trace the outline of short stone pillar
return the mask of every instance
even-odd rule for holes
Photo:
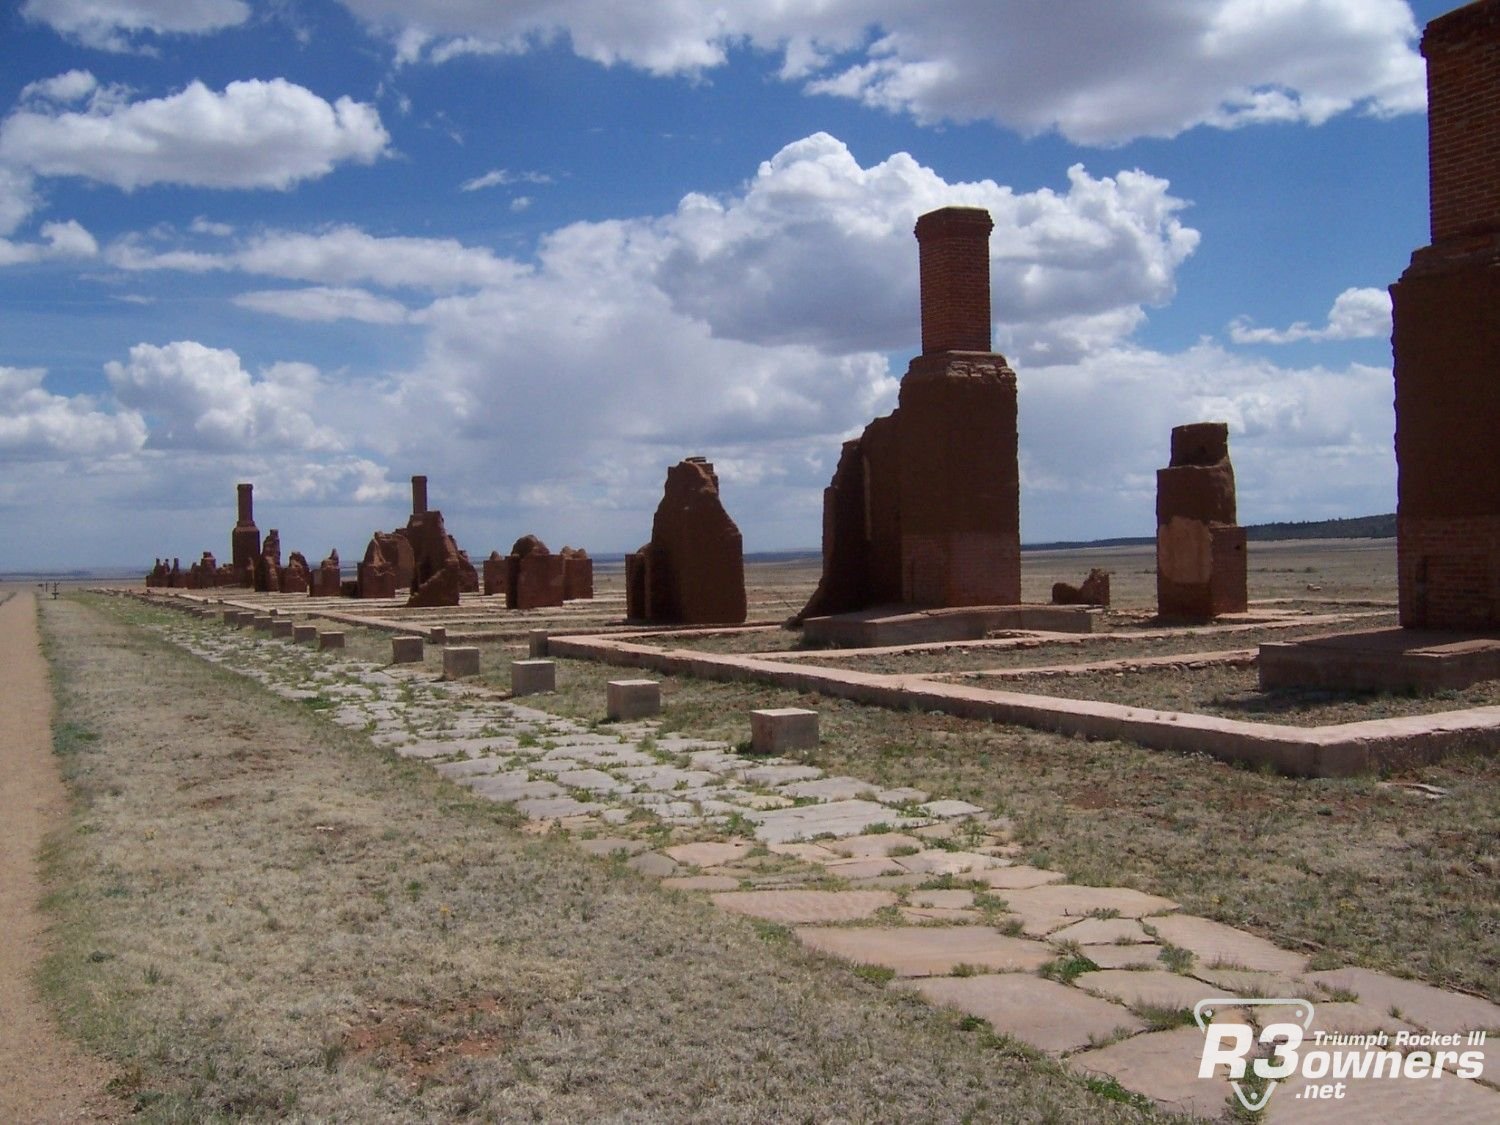
[[[259,631],[270,631],[271,625],[274,619],[271,615],[267,614],[253,615],[252,623],[255,629]]]
[[[1228,613],[1243,613],[1248,608],[1246,530],[1237,525],[1235,479],[1228,452],[1228,424],[1211,422],[1174,427],[1171,434],[1171,462],[1157,473],[1157,583],[1159,616],[1171,619],[1206,620]]]
[[[222,620],[224,624],[232,626],[238,626],[240,622],[240,614],[238,610],[226,610],[222,612]]]
[[[295,625],[292,634],[294,643],[303,644],[315,644],[318,636],[318,628],[314,625]]]
[[[607,721],[622,721],[653,716],[660,712],[660,683],[652,680],[634,679],[607,682]]]
[[[317,634],[318,650],[345,649],[345,633],[341,631],[321,631]]]
[[[443,679],[452,679],[476,675],[480,673],[480,650],[476,647],[454,647],[443,648]]]
[[[550,692],[556,691],[556,665],[552,660],[532,659],[511,662],[511,674],[512,696],[518,696]]]
[[[424,656],[424,639],[419,636],[401,636],[392,638],[392,664],[421,663]]]
[[[278,618],[271,622],[270,632],[273,638],[292,639],[295,626],[294,622],[287,618]]]
[[[788,751],[815,749],[819,741],[818,712],[810,710],[793,708],[751,710],[751,752],[760,755],[780,755]]]
[[[445,626],[434,626],[428,632],[428,640],[435,645],[444,645],[447,641],[447,631]]]
[[[529,656],[534,659],[544,658],[548,656],[548,643],[549,635],[547,630],[543,629],[529,630],[528,637],[528,648]]]

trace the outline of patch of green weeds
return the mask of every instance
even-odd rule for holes
[[[1069,984],[1082,974],[1099,970],[1098,965],[1080,953],[1069,953],[1041,966],[1040,973],[1043,977],[1064,984]]]
[[[1196,1024],[1192,1009],[1167,1006],[1143,1004],[1132,1009],[1148,1026],[1149,1030],[1160,1031]]]

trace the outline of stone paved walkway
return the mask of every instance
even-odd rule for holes
[[[485,798],[515,805],[533,831],[566,831],[583,850],[616,859],[678,891],[707,894],[719,909],[786,926],[806,946],[866,966],[865,973],[990,1022],[992,1027],[1090,1074],[1106,1076],[1175,1110],[1219,1118],[1233,1098],[1228,1076],[1197,1077],[1205,1035],[1184,1016],[1201,1000],[1228,1000],[1219,1014],[1263,1024],[1274,1010],[1251,1000],[1290,996],[1314,1003],[1310,1033],[1500,1032],[1500,1005],[1355,967],[1310,973],[1305,956],[1214,921],[1183,914],[1173,901],[1129,889],[1069,885],[1063,874],[1026,866],[1005,819],[969,804],[910,789],[889,790],[790,760],[745,757],[722,744],[662,731],[657,722],[603,723],[583,723],[546,712],[544,695],[517,704],[491,688],[441,680],[419,667],[377,666],[186,614],[165,628],[167,638],[202,657],[254,678],[282,697],[326,703],[326,715],[402,756],[419,759]],[[1491,1064],[1478,1081],[1456,1076],[1450,1063],[1440,1079],[1353,1082],[1342,1101],[1310,1100],[1303,1079],[1293,1079],[1260,1117],[1267,1122],[1351,1120],[1500,1120],[1500,1072],[1492,1036],[1484,1048]]]

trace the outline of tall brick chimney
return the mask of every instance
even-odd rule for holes
[[[1420,47],[1427,61],[1431,238],[1434,245],[1452,238],[1500,231],[1500,0],[1480,0],[1438,18],[1427,24]]]
[[[238,511],[237,522],[231,533],[231,564],[236,573],[237,581],[248,586],[253,582],[254,561],[261,554],[261,537],[253,518],[253,484],[240,482],[237,486],[238,500]]]
[[[990,289],[988,240],[994,224],[985,208],[946,207],[920,216],[914,230],[919,244],[922,350],[924,355],[952,351],[989,352],[991,348]]]
[[[428,510],[427,487],[427,477],[423,475],[415,475],[411,477],[412,500],[412,515],[424,515]]]

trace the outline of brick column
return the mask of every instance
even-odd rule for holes
[[[411,479],[412,501],[412,515],[423,515],[428,511],[427,488],[427,477],[423,475],[414,475]]]
[[[1434,245],[1447,239],[1500,229],[1500,1],[1480,0],[1432,21],[1425,30],[1420,49],[1427,61],[1431,238]]]
[[[994,224],[985,208],[947,207],[920,216],[914,230],[919,246],[922,350],[924,355],[949,351],[989,352],[991,348],[990,291],[988,240]]]
[[[1430,22],[1421,43],[1428,69],[1431,244],[1416,251],[1400,280],[1392,286],[1398,497],[1398,578],[1401,624],[1414,628],[1492,630],[1500,627],[1500,496],[1493,449],[1500,422],[1500,209],[1500,0],[1480,0]]]

